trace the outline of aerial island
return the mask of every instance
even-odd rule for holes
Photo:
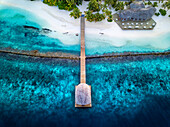
[[[170,0],[159,0],[155,1],[145,0],[0,0],[0,84],[0,127],[104,127],[168,127],[170,124],[169,120],[170,116],[170,49]]]

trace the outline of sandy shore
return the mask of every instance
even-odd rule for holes
[[[37,22],[43,27],[45,27],[58,32],[56,32],[49,34],[49,36],[58,38],[59,39],[65,44],[71,45],[74,44],[78,44],[79,42],[79,37],[75,36],[75,34],[80,32],[80,21],[70,17],[68,11],[60,10],[56,7],[52,7],[42,3],[41,1],[37,1],[19,0],[16,1],[12,0],[1,0],[0,3],[2,5],[6,5],[20,8],[28,11],[32,13],[42,20],[42,22]],[[166,16],[158,16],[160,17],[153,16],[153,18],[157,23],[156,27],[152,30],[145,30],[139,31],[141,30],[129,31],[124,31],[114,22],[109,23],[107,20],[100,22],[94,23],[86,22],[86,36],[88,40],[97,40],[95,39],[117,46],[121,46],[125,44],[124,40],[126,40],[130,38],[133,40],[138,39],[147,39],[159,36],[160,35],[170,32],[169,25],[170,27],[170,18],[167,16],[170,14],[170,10]],[[87,5],[87,1],[83,4],[84,5],[79,7],[81,11],[87,10],[86,9]],[[68,34],[63,35],[64,32],[68,32]],[[103,35],[99,34],[101,33],[105,33]],[[143,43],[142,41],[139,43]],[[113,40],[118,40],[116,41]]]

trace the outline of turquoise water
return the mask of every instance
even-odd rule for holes
[[[75,85],[78,85],[80,81],[80,73],[79,61],[73,60],[39,58],[0,53],[0,127],[35,127],[39,126],[44,127],[76,126],[111,127],[115,126],[118,127],[168,127],[170,124],[170,79],[169,75],[170,71],[170,56],[153,56],[123,57],[104,59],[87,59],[87,84],[91,85],[92,89],[92,108],[84,109],[74,108],[75,101],[74,100]],[[59,39],[54,39],[42,34],[36,30],[30,30],[23,28],[23,25],[30,25],[41,29],[40,25],[31,20],[32,15],[27,12],[13,8],[5,7],[0,6],[0,49],[10,47],[14,49],[27,50],[38,50],[42,52],[59,51],[77,54],[80,52],[79,45],[66,46]],[[115,51],[119,52],[128,51],[138,51],[142,52],[155,51],[160,51],[169,50],[169,48],[160,49],[156,49],[150,45],[134,46],[129,39],[126,45],[118,48],[99,41],[90,41],[87,36],[87,54],[101,54]],[[153,39],[147,41],[159,40],[160,39],[165,47],[168,47],[168,42],[170,38],[169,33],[168,33],[160,37]],[[93,45],[88,44],[93,43]]]
[[[15,25],[24,25],[29,23],[30,25],[40,28],[42,27],[37,23],[41,21],[42,20],[38,18],[34,15],[29,12],[22,9],[9,6],[1,5],[0,6],[0,18],[2,22],[3,20],[6,21],[12,25],[10,26]]]
[[[52,38],[49,38],[49,37],[39,33],[41,32],[37,30],[24,29],[23,25],[32,26],[41,29],[43,28],[38,24],[32,21],[32,17],[35,21],[36,19],[36,17],[35,16],[30,14],[30,13],[20,9],[12,8],[11,8],[7,6],[3,6],[3,9],[1,6],[0,13],[0,39],[1,37],[0,48],[2,49],[10,47],[10,48],[22,50],[29,50],[27,51],[34,50],[38,50],[41,52],[67,52],[75,54],[79,53],[79,46],[67,46],[63,44],[60,40]]]
[[[159,52],[168,51],[170,47],[170,32],[161,35],[157,37],[141,39],[141,38],[135,40],[135,39],[133,40],[129,38],[130,39],[124,39],[122,42],[122,38],[113,38],[113,43],[115,43],[120,42],[124,44],[121,46],[115,46],[110,44],[106,42],[101,41],[103,40],[98,40],[90,38],[87,37],[86,41],[86,45],[87,45],[86,51],[88,55],[99,54],[107,53],[118,52],[123,52],[127,51],[132,52]],[[159,43],[162,42],[161,44]],[[144,42],[146,43],[143,43]]]
[[[23,25],[33,26],[42,29],[42,27],[37,23],[39,22],[43,22],[43,20],[39,19],[32,14],[26,11],[20,9],[8,7],[9,6],[0,6],[0,36],[1,40],[0,45],[0,49],[6,48],[9,47],[14,49],[25,50],[38,50],[41,52],[64,52],[76,54],[79,54],[80,50],[80,45],[79,44],[73,45],[66,45],[58,39],[51,38],[47,36],[49,34],[42,34],[40,31],[36,30],[32,30],[23,28]],[[119,42],[124,44],[120,47],[112,45],[106,41],[98,39],[97,40],[90,37],[91,36],[86,36],[86,54],[89,55],[108,53],[115,52],[122,52],[126,51],[137,52],[135,51],[142,52],[151,52],[155,51],[160,52],[169,50],[170,46],[170,33],[167,33],[154,38],[149,38],[145,40],[145,44],[143,39],[131,40],[133,39],[126,39],[121,42],[122,40],[117,38],[113,38],[114,42],[112,43],[116,43]],[[160,43],[161,40],[161,45]]]
[[[0,38],[2,39],[0,43],[0,48],[2,49],[7,48],[9,47],[13,49],[24,50],[30,51],[31,50],[38,50],[41,52],[67,52],[77,54],[79,53],[79,46],[66,46],[57,39],[50,38],[44,35],[39,34],[39,32],[35,30],[29,30],[24,28],[20,25],[11,24],[11,23],[4,21],[0,21],[0,31],[2,31],[0,34]],[[27,21],[28,23],[25,25],[30,25],[31,23]]]

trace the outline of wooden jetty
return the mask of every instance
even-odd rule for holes
[[[81,17],[80,23],[81,22],[81,49],[80,64],[80,84],[75,87],[75,107],[92,107],[91,100],[91,86],[86,84],[86,63],[85,59],[86,61],[85,50],[85,18],[83,14]]]

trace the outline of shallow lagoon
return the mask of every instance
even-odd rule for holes
[[[62,42],[58,39],[50,38],[47,33],[44,33],[37,30],[29,29],[24,28],[23,25],[32,26],[42,29],[42,28],[38,23],[43,21],[39,19],[30,13],[26,11],[19,9],[13,8],[6,6],[1,6],[0,13],[0,36],[1,40],[0,44],[0,48],[10,47],[10,48],[22,50],[38,50],[41,52],[65,52],[75,54],[79,54],[80,50],[80,45],[79,44],[69,45],[64,43],[66,42]],[[154,38],[140,39],[142,38],[136,39],[127,39],[113,38],[110,40],[114,40],[113,44],[109,43],[106,41],[102,39],[94,39],[96,38],[89,35],[86,36],[86,54],[89,55],[108,53],[115,52],[122,52],[126,51],[137,52],[135,51],[142,52],[151,52],[155,51],[160,52],[169,50],[170,46],[170,33],[165,33]],[[56,32],[52,31],[57,35],[55,36],[60,36],[56,30]],[[76,40],[75,41],[79,40],[79,35]],[[68,36],[66,34],[63,38]]]
[[[55,59],[36,58],[0,53],[0,110],[0,126],[5,127],[10,126],[14,127],[35,126],[53,127],[60,126],[100,126],[139,127],[147,126],[148,127],[166,127],[170,125],[169,118],[170,106],[170,79],[169,75],[170,71],[170,56],[150,56],[128,57],[121,57],[109,59],[95,59],[87,60],[87,83],[92,86],[92,103],[93,107],[89,109],[82,109],[74,108],[74,95],[75,85],[79,85],[79,61]],[[41,26],[29,19],[25,19],[25,11],[21,15],[21,10],[16,10],[15,15],[12,10],[11,15],[7,18],[0,19],[0,36],[1,40],[0,44],[0,48],[9,47],[22,50],[38,50],[42,52],[55,51],[69,52],[70,53],[79,54],[79,45],[64,45],[60,40],[52,38],[33,30],[28,30],[23,28],[22,25],[32,25],[41,29]],[[87,54],[101,54],[114,51],[122,52],[125,51],[160,51],[168,50],[170,48],[160,49],[156,49],[149,45],[141,45],[135,46],[127,40],[127,44],[121,47],[117,47],[98,41],[89,41],[87,36]],[[167,33],[165,36],[161,36],[159,40],[165,40],[164,43],[166,48],[170,37]],[[1,15],[5,13],[11,10],[1,11]],[[89,44],[93,42],[93,45]]]

